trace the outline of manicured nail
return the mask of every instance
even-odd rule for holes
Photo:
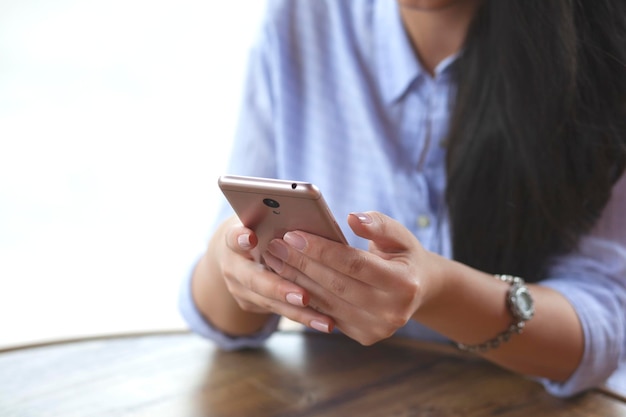
[[[286,299],[289,304],[300,307],[304,307],[303,296],[302,294],[294,293],[289,293],[286,295]]]
[[[283,240],[289,244],[291,246],[296,249],[300,251],[304,249],[306,245],[306,240],[301,236],[297,234],[292,232],[288,232],[283,236]]]
[[[250,238],[250,234],[243,234],[238,236],[237,241],[240,248],[246,250],[251,248]]]
[[[372,217],[369,214],[365,213],[351,213],[351,215],[357,217],[358,220],[363,224],[371,224],[373,221]]]
[[[310,327],[324,333],[330,333],[330,327],[328,323],[326,323],[316,320],[312,320],[310,323]]]
[[[288,249],[284,243],[279,241],[280,240],[274,240],[269,243],[267,249],[268,247],[269,252],[277,258],[282,260],[286,260],[288,257]]]

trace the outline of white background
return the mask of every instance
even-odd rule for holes
[[[247,52],[257,30],[265,2],[258,0],[231,1],[171,0],[1,0],[0,5],[0,347],[80,336],[185,327],[177,312],[177,288],[206,242],[219,196],[215,180],[223,172],[235,124]]]

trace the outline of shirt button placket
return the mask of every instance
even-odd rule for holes
[[[423,214],[418,216],[416,220],[416,224],[419,229],[424,229],[430,227],[431,223],[431,221],[430,216],[426,215],[427,214]]]

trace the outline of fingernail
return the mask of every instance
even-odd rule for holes
[[[304,249],[306,245],[306,240],[301,236],[297,234],[292,232],[288,232],[283,236],[283,240],[289,244],[291,246],[296,249],[300,251]]]
[[[250,235],[248,234],[243,234],[238,236],[237,240],[238,244],[242,249],[246,250],[251,248],[250,239]]]
[[[354,216],[363,224],[371,224],[373,221],[372,217],[369,214],[365,213],[352,213],[350,214]]]
[[[278,259],[285,260],[288,258],[288,248],[285,246],[286,245],[278,240],[274,240],[269,243],[267,248],[271,254],[278,258]]]
[[[312,320],[310,323],[310,327],[321,332],[328,333],[330,333],[330,327],[328,323],[326,323],[316,320]]]
[[[294,293],[289,293],[286,295],[286,299],[288,303],[293,305],[295,306],[304,307],[303,297],[302,294]]]

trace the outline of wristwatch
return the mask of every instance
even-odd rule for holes
[[[496,277],[503,281],[507,282],[511,284],[507,297],[507,303],[512,315],[521,322],[525,322],[531,319],[534,314],[534,301],[523,279],[509,275],[496,275]]]
[[[507,305],[511,313],[515,320],[507,329],[488,341],[474,345],[468,345],[461,343],[457,343],[457,347],[462,350],[470,352],[482,352],[499,347],[503,343],[508,341],[513,334],[522,334],[526,322],[532,318],[534,314],[534,301],[522,278],[510,275],[495,275],[496,279],[509,283],[511,286],[507,293]]]

